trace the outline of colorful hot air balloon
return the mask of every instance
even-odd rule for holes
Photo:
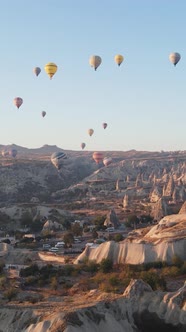
[[[81,143],[81,148],[84,149],[86,145],[85,143]]]
[[[176,64],[180,61],[181,57],[182,56],[178,53],[174,52],[175,53],[171,53],[169,56],[169,59],[171,63],[175,66],[176,66]]]
[[[103,123],[102,125],[105,130],[107,127],[107,123]]]
[[[42,117],[45,117],[46,113],[45,111],[42,111],[41,115],[42,113]]]
[[[33,70],[34,74],[37,76],[40,74],[41,70],[39,67],[35,67]]]
[[[103,159],[103,163],[106,167],[112,163],[112,158],[110,157],[106,157]]]
[[[103,161],[103,153],[101,152],[94,152],[92,156],[95,162],[98,164]]]
[[[89,136],[92,136],[94,132],[94,130],[93,129],[89,129],[88,132]]]
[[[46,73],[47,73],[50,78],[51,80],[53,76],[56,72],[58,67],[57,66],[55,63],[49,63],[47,64],[46,64],[44,68]]]
[[[5,149],[3,150],[2,151],[2,155],[3,157],[7,157],[9,155],[9,151]]]
[[[10,149],[9,151],[9,155],[14,158],[15,158],[17,154],[17,150],[15,149]]]
[[[94,55],[90,57],[89,62],[90,66],[94,68],[96,72],[97,67],[98,68],[102,61],[101,57],[96,55]]]
[[[124,59],[124,57],[122,55],[118,54],[119,55],[115,55],[114,59],[117,65],[120,66]]]
[[[23,103],[23,99],[19,97],[15,97],[17,98],[14,98],[13,102],[15,106],[19,109],[19,108],[22,104]]]
[[[63,163],[64,160],[68,158],[67,157],[65,153],[63,152],[56,152],[52,154],[51,159],[52,164],[59,170],[62,167]]]

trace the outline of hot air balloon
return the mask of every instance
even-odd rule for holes
[[[89,62],[90,66],[94,68],[96,72],[97,67],[98,68],[102,61],[101,57],[96,55],[94,55],[90,57]]]
[[[103,153],[101,152],[94,152],[92,156],[95,162],[98,164],[103,161]]]
[[[52,164],[59,170],[62,167],[63,163],[64,160],[68,158],[67,157],[65,153],[63,152],[56,152],[52,154],[51,159]]]
[[[15,158],[17,154],[17,150],[15,149],[10,149],[9,151],[9,155],[14,158]]]
[[[107,123],[103,123],[102,125],[105,130],[107,127]]]
[[[89,136],[92,136],[94,132],[94,130],[93,129],[89,129],[88,132]]]
[[[39,67],[35,67],[33,70],[34,74],[37,76],[40,74],[41,70]]]
[[[15,97],[17,98],[14,98],[13,102],[15,106],[19,109],[19,108],[22,104],[23,103],[23,99],[19,97]]]
[[[55,63],[49,63],[47,64],[46,64],[44,68],[46,73],[47,73],[50,78],[51,80],[53,76],[56,72],[58,67],[57,66]]]
[[[115,55],[114,59],[117,65],[120,66],[124,59],[124,57],[122,55],[118,54],[119,55]]]
[[[112,163],[112,158],[110,157],[106,157],[103,159],[103,163],[106,167]]]
[[[5,149],[6,150],[2,150],[2,155],[3,157],[7,157],[9,155],[9,151]]]
[[[41,115],[42,113],[42,117],[45,117],[46,113],[45,111],[42,111]]]
[[[86,145],[85,143],[81,143],[81,148],[84,149]]]
[[[178,53],[174,52],[175,53],[171,53],[169,56],[169,59],[171,63],[175,66],[176,66],[176,64],[180,61],[181,57],[182,56]]]

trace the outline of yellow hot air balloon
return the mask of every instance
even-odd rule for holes
[[[124,59],[124,57],[122,55],[118,54],[119,55],[115,55],[114,59],[117,65],[120,66]]]
[[[101,63],[102,61],[101,57],[96,55],[94,55],[90,57],[89,62],[90,66],[94,68],[96,70]]]
[[[93,129],[89,129],[88,132],[89,136],[92,136],[94,132],[94,130]]]
[[[57,66],[55,63],[51,63],[51,62],[47,64],[46,64],[44,68],[46,73],[47,73],[50,78],[51,80],[53,76],[56,72],[58,67]]]

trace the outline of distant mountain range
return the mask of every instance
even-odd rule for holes
[[[82,150],[67,150],[57,147],[59,146],[54,145],[50,145],[46,144],[41,147],[37,148],[29,148],[20,146],[15,144],[5,145],[0,144],[0,155],[3,150],[17,149],[18,154],[17,158],[21,157],[36,156],[44,156],[46,157],[51,155],[52,153],[60,151],[64,151],[71,157],[81,157],[79,156],[87,157],[91,157],[93,152],[94,151]],[[138,151],[134,149],[126,151],[101,151],[104,152],[105,156],[111,156],[114,160],[115,161],[119,161],[125,159],[149,159],[156,158],[160,159],[176,157],[181,157],[186,156],[186,150],[184,151],[160,151],[162,152],[156,151]]]

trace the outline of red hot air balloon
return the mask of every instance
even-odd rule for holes
[[[19,109],[19,108],[22,104],[23,103],[23,99],[19,97],[15,97],[17,98],[14,98],[13,102],[15,106]]]
[[[92,156],[94,160],[97,164],[101,163],[103,160],[103,153],[101,152],[94,152]]]
[[[102,125],[105,130],[107,127],[107,123],[103,123]]]
[[[84,149],[86,145],[85,143],[81,143],[81,148]]]

